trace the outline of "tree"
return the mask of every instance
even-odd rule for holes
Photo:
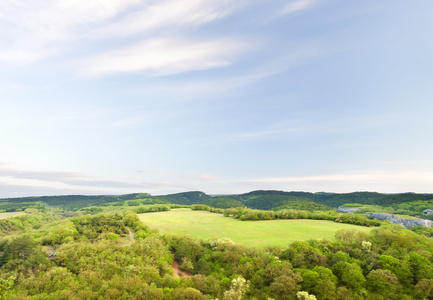
[[[37,244],[30,236],[24,235],[13,240],[8,244],[6,245],[5,250],[0,260],[0,265],[4,264],[8,261],[14,259],[18,259],[22,261],[26,260],[33,252],[35,249]]]
[[[392,295],[396,293],[401,289],[401,285],[396,275],[389,270],[377,269],[378,270],[373,270],[366,276],[367,282],[367,286],[368,290],[381,294]]]
[[[400,282],[407,285],[411,285],[413,282],[413,276],[411,270],[410,263],[409,265],[408,261],[400,260],[392,256],[388,255],[382,255],[379,257],[379,261],[382,269],[389,270],[396,275]]]
[[[304,291],[301,291],[297,292],[297,299],[300,300],[314,300],[318,299],[313,295],[310,295],[308,292]]]
[[[186,289],[177,288],[174,292],[174,300],[205,300],[206,298],[200,291],[196,289],[191,287],[187,287]]]
[[[297,284],[298,282],[296,278],[291,276],[283,275],[276,278],[275,279],[270,286],[271,291],[276,295],[277,295],[279,299],[295,299],[295,294],[300,288],[301,287]]]
[[[351,289],[358,291],[364,287],[366,280],[363,274],[360,266],[354,263],[350,263],[341,261],[332,266],[332,270],[334,274],[336,274],[342,283]]]
[[[416,289],[417,291],[422,293],[424,297],[429,297],[429,299],[432,299],[433,297],[433,279],[421,279],[416,286]]]
[[[15,280],[15,277],[11,276],[6,279],[0,279],[0,298],[3,299],[3,298],[7,292],[13,288]]]
[[[305,269],[301,269],[301,275],[303,279],[301,283],[303,289],[315,295],[320,299],[336,299],[336,289],[338,281],[337,277],[333,274],[331,270],[327,268],[318,266],[311,270]]]
[[[248,292],[249,288],[249,283],[242,277],[238,277],[234,279],[233,279],[231,283],[230,289],[228,291],[224,292],[224,300],[240,300],[244,299],[245,294]]]

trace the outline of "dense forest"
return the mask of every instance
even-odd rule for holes
[[[362,213],[337,213],[332,207],[345,196],[350,206],[417,213],[432,204],[431,196],[414,194],[386,195],[373,193],[319,194],[270,191],[258,191],[239,195],[209,196],[200,191],[162,196],[152,196],[148,194],[134,194],[119,196],[79,196],[33,197],[0,200],[2,211],[22,211],[22,216],[0,219],[0,299],[246,299],[433,299],[433,229],[422,227],[408,229],[385,222],[370,219]],[[316,219],[375,227],[368,234],[353,230],[340,230],[333,241],[322,240],[296,241],[284,247],[270,246],[258,248],[239,245],[223,237],[200,241],[190,236],[161,234],[139,221],[137,214],[159,212],[187,206],[195,210],[205,210],[247,222],[263,220],[294,219]]]
[[[433,195],[409,193],[399,194],[383,194],[372,192],[357,192],[341,194],[335,193],[317,193],[273,191],[255,191],[243,194],[234,195],[212,196],[197,191],[158,196],[142,193],[107,196],[85,196],[81,195],[10,198],[0,199],[0,210],[13,211],[28,208],[40,208],[45,205],[62,207],[68,210],[78,210],[84,207],[116,203],[120,205],[129,205],[133,203],[146,204],[160,203],[185,205],[204,204],[218,208],[243,207],[265,210],[278,210],[279,208],[309,210],[326,210],[350,203],[355,203],[365,205],[378,205],[384,207],[391,207],[397,210],[410,210],[415,207],[410,203],[418,203],[417,213],[427,208],[433,208]]]
[[[368,234],[353,230],[337,232],[336,241],[316,240],[295,242],[283,247],[252,248],[236,244],[224,238],[217,238],[201,241],[188,236],[161,235],[140,222],[136,213],[127,207],[105,206],[103,213],[89,214],[81,211],[80,216],[66,218],[49,209],[43,213],[29,208],[24,216],[1,220],[0,257],[0,295],[5,299],[264,299],[327,299],[433,299],[433,239],[385,222]],[[185,276],[177,277],[174,269],[177,264]]]

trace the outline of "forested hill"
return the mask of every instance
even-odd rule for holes
[[[14,211],[15,208],[19,208],[24,209],[30,207],[39,207],[44,204],[51,206],[60,206],[69,209],[77,209],[88,206],[96,206],[108,203],[130,200],[141,199],[148,197],[151,197],[150,194],[144,193],[134,193],[136,194],[116,195],[73,195],[51,196],[31,197],[9,198],[0,199],[0,210],[3,209],[7,211]]]
[[[188,192],[158,196],[154,196],[154,198],[158,198],[158,199],[167,201],[171,203],[178,204],[186,205],[199,204],[204,204],[205,201],[211,197],[211,196],[208,195],[202,192],[196,191],[191,191],[193,192]]]
[[[315,202],[332,207],[337,207],[347,203],[354,203],[376,205],[387,206],[393,204],[422,200],[429,200],[433,199],[433,194],[417,194],[413,193],[393,194],[383,194],[375,192],[363,192],[341,193],[318,193],[300,192],[270,191],[258,190],[243,194],[231,196],[236,199],[240,199],[244,204],[256,198],[274,198],[279,196],[303,198],[304,199],[308,199]]]
[[[132,205],[136,201],[143,204],[160,203],[168,203],[184,205],[203,204],[219,208],[239,207],[243,206],[255,209],[260,209],[269,210],[279,208],[288,208],[308,210],[325,210],[331,207],[337,207],[347,203],[369,204],[373,205],[388,206],[394,204],[416,201],[423,201],[433,199],[433,194],[417,194],[413,193],[395,194],[382,194],[374,192],[332,193],[317,193],[301,192],[269,191],[260,190],[243,194],[211,196],[199,191],[188,192],[165,195],[153,196],[146,193],[140,193],[121,195],[109,195],[91,196],[79,195],[57,196],[29,197],[0,199],[0,210],[13,211],[30,207],[40,207],[41,205],[60,206],[66,209],[74,210],[90,206],[97,206],[110,203],[124,203]]]

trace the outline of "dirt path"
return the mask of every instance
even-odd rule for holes
[[[135,241],[134,235],[132,231],[130,230],[129,229],[129,233],[130,239],[131,241]]]
[[[190,274],[186,272],[181,270],[180,267],[179,263],[175,261],[173,261],[172,266],[173,272],[173,276],[174,278],[187,277],[191,276]]]

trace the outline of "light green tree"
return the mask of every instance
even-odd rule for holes
[[[223,299],[226,300],[240,300],[244,299],[245,294],[248,292],[249,288],[249,284],[247,280],[246,280],[242,277],[238,277],[232,280],[230,289],[228,291],[224,292],[224,296]]]
[[[6,279],[0,279],[0,299],[4,299],[6,293],[13,288],[15,280],[15,276],[11,276]]]
[[[313,295],[311,293],[311,296],[308,292],[304,291],[300,291],[298,292],[297,293],[297,299],[300,300],[316,300],[317,298]]]

